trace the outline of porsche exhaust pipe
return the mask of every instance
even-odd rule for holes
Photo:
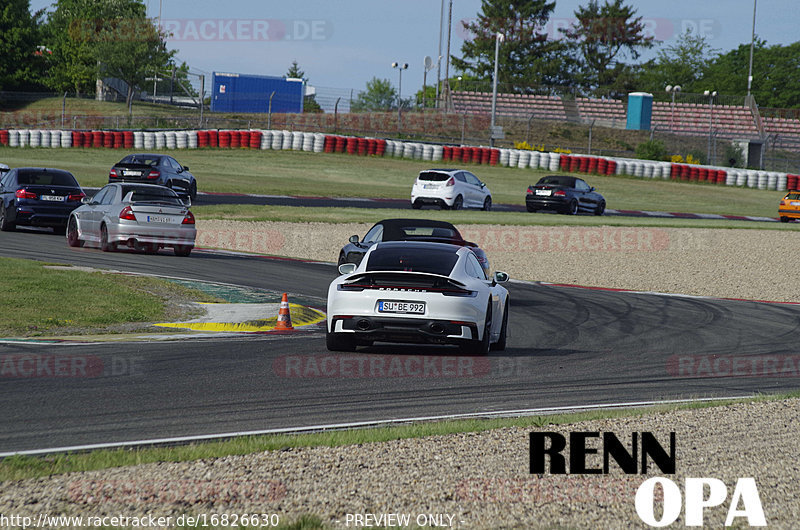
[[[371,328],[371,323],[369,320],[365,319],[361,319],[357,321],[356,326],[359,330],[364,331],[365,331]]]
[[[430,330],[432,333],[439,334],[444,334],[445,330],[444,326],[440,323],[432,323],[430,326]]]

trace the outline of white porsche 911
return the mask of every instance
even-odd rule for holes
[[[327,302],[327,348],[333,351],[354,351],[358,345],[370,345],[374,342],[395,342],[460,345],[462,351],[472,354],[487,354],[490,349],[503,350],[506,344],[509,301],[508,291],[501,284],[508,280],[507,273],[497,272],[489,280],[473,251],[466,247],[441,243],[394,241],[378,243],[369,250],[359,265],[346,263],[339,266],[340,276],[330,284]]]

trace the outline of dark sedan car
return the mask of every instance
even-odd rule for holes
[[[348,244],[343,247],[338,258],[338,265],[345,263],[352,263],[359,264],[366,253],[374,244],[384,241],[417,241],[440,242],[469,247],[474,252],[485,271],[489,276],[489,261],[484,251],[474,243],[465,240],[455,226],[448,222],[422,219],[386,219],[375,224],[367,233],[361,241],[357,235],[351,236]]]
[[[109,175],[108,183],[123,182],[132,182],[162,185],[170,188],[180,195],[189,196],[194,202],[197,192],[197,185],[195,177],[189,171],[188,166],[183,166],[170,156],[155,154],[132,154],[125,157],[111,168]]]
[[[552,175],[543,177],[534,185],[528,187],[526,195],[526,207],[528,212],[535,212],[539,210],[556,210],[566,214],[574,215],[580,212],[587,212],[602,216],[606,207],[606,202],[603,196],[595,191],[595,187],[591,187],[580,178],[569,176]]]
[[[70,172],[59,169],[22,167],[12,169],[0,179],[0,230],[7,231],[13,230],[19,225],[51,227],[58,233],[64,233],[70,213],[81,205],[81,200],[85,195],[74,176]]]

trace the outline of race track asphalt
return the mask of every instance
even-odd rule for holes
[[[89,444],[427,416],[668,399],[729,396],[796,389],[799,378],[750,373],[748,365],[734,377],[726,369],[735,358],[752,363],[793,354],[792,344],[800,323],[800,306],[594,290],[517,282],[509,284],[512,302],[508,349],[485,358],[463,357],[450,347],[376,346],[351,354],[329,354],[325,348],[323,328],[286,335],[260,335],[237,338],[198,338],[193,340],[65,345],[0,343],[0,360],[72,355],[103,369],[86,377],[0,377],[0,453]],[[153,255],[68,248],[62,236],[28,230],[0,234],[0,255],[236,284],[299,295],[323,305],[326,289],[336,273],[333,265],[195,251],[190,258],[179,258],[166,251]],[[52,303],[81,303],[77,300],[56,300]],[[104,295],[87,291],[87,297]]]

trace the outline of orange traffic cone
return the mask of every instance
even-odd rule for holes
[[[277,319],[276,330],[290,330],[294,329],[292,325],[288,300],[287,294],[283,293],[280,305],[279,314]]]

